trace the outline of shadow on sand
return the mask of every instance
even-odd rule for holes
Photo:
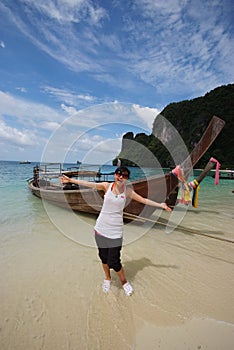
[[[179,268],[175,265],[168,265],[156,264],[152,263],[150,259],[145,257],[137,260],[128,261],[124,263],[124,269],[126,269],[128,274],[128,277],[132,280],[133,280],[138,272],[144,270],[142,269],[150,267],[161,268]]]

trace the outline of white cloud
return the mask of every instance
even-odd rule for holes
[[[93,25],[97,25],[103,18],[107,16],[106,12],[104,8],[100,7],[95,3],[95,7],[91,0],[61,0],[57,2],[50,0],[41,0],[37,2],[33,0],[23,0],[27,6],[29,11],[35,11],[35,9],[39,12],[51,19],[55,20],[59,22],[68,23],[72,22],[79,23],[83,21],[89,23]]]
[[[125,104],[117,102],[95,105],[89,108],[77,111],[74,107],[70,107],[63,104],[62,108],[64,112],[60,112],[42,104],[37,104],[1,91],[0,92],[0,106],[1,126],[0,140],[4,142],[5,148],[18,147],[18,151],[22,151],[22,147],[36,146],[37,150],[37,155],[43,152],[44,146],[47,159],[53,156],[49,161],[59,161],[61,157],[65,158],[66,154],[75,147],[79,153],[77,158],[85,157],[89,156],[90,161],[92,156],[94,161],[101,158],[108,160],[115,157],[120,152],[122,134],[134,129],[138,132],[146,132],[150,133],[152,129],[152,122],[158,110],[130,104]],[[111,147],[113,141],[115,146]],[[101,157],[99,153],[103,153]]]
[[[106,139],[101,142],[97,143],[94,143],[92,149],[91,147],[87,153],[86,153],[84,158],[84,162],[90,164],[90,163],[101,164],[112,164],[112,160],[118,155],[121,148],[122,140],[123,139],[118,138],[116,139]]]
[[[69,116],[71,116],[75,115],[78,111],[75,107],[68,106],[64,104],[61,104],[61,108],[65,111],[66,111]]]
[[[16,90],[21,91],[19,92],[26,93],[27,91],[27,89],[23,87],[16,87]]]
[[[102,104],[93,106],[89,108],[79,111],[66,120],[51,136],[47,143],[42,156],[43,161],[51,161],[51,155],[56,159],[60,158],[66,159],[71,151],[73,155],[77,151],[77,159],[82,160],[88,158],[90,162],[95,163],[100,162],[100,158],[104,162],[108,161],[119,153],[121,146],[122,134],[129,131],[150,133],[152,129],[147,127],[155,112],[154,108],[151,113],[150,108],[141,108],[140,106],[115,102],[115,103]]]
[[[16,159],[20,157],[20,153],[27,149],[27,153],[31,155],[24,158],[38,159],[41,152],[48,139],[51,132],[57,129],[67,116],[65,113],[59,112],[45,105],[34,103],[25,99],[19,98],[7,93],[0,91],[0,141],[4,146],[3,148],[8,150],[8,154],[11,155],[9,159]],[[2,148],[0,151],[0,158],[5,156],[2,154],[5,152]]]
[[[61,113],[54,109],[42,104],[32,102],[25,99],[21,99],[10,94],[0,91],[0,114],[3,116],[11,116],[15,118],[20,123],[26,127],[32,126],[36,126],[38,129],[43,128],[43,122],[52,122],[56,121],[58,123],[62,123],[66,116],[64,113]]]
[[[131,22],[132,29],[131,30],[132,41],[131,56],[133,60],[133,64],[129,66],[133,73],[138,72],[142,80],[149,84],[154,85],[157,91],[174,94],[182,90],[191,94],[204,92],[203,86],[211,86],[215,87],[223,81],[228,81],[233,74],[231,61],[233,56],[233,47],[230,36],[226,30],[230,23],[225,16],[225,3],[208,1],[203,3],[184,1],[172,1],[136,0],[135,7],[141,14],[141,25],[137,22]],[[226,59],[221,61],[220,56],[224,56]],[[225,73],[229,68],[230,76]],[[180,90],[177,89],[181,83]],[[132,54],[135,51],[135,58]],[[140,45],[141,41],[145,44]],[[140,32],[137,27],[141,28]],[[225,41],[224,45],[221,44]]]
[[[81,94],[65,89],[58,88],[50,86],[46,86],[42,88],[45,92],[55,98],[56,100],[61,101],[66,104],[68,104],[74,106],[79,106],[80,101],[81,102],[89,103],[93,103],[96,101],[96,97],[92,96],[88,94]]]
[[[0,119],[0,140],[9,142],[14,145],[22,147],[23,146],[31,146],[37,144],[37,141],[35,136],[32,131],[33,130],[29,130],[25,129],[21,131],[14,127],[10,127],[6,125],[3,120],[2,122]]]
[[[233,50],[232,39],[227,33],[228,26],[231,25],[231,17],[228,13],[228,1],[220,2],[209,0],[205,2],[182,0],[159,1],[151,0],[136,0],[132,2],[127,11],[123,2],[102,6],[90,0],[62,0],[57,2],[50,0],[35,1],[31,0],[24,0],[24,11],[27,21],[12,9],[9,8],[6,12],[24,34],[29,37],[34,44],[70,69],[76,72],[89,72],[93,78],[113,86],[117,86],[129,92],[134,92],[136,80],[155,87],[156,91],[165,94],[177,92],[180,84],[186,84],[184,91],[188,91],[189,97],[200,90],[206,85],[216,87],[222,80],[225,84],[229,78],[233,76],[232,65]],[[85,94],[66,96],[64,103],[71,104],[68,99],[77,100],[93,97]],[[108,30],[114,12],[116,15],[115,26]],[[111,5],[115,6],[115,11],[111,12]],[[191,77],[191,69],[194,73]]]
[[[57,131],[60,135],[58,138],[54,135],[52,140],[46,146],[45,151],[43,155],[43,161],[50,159],[46,157],[51,157],[51,153],[57,159],[62,156],[62,160],[71,159],[76,159],[82,161],[82,163],[91,164],[102,164],[111,163],[113,159],[117,156],[121,148],[122,141],[122,137],[115,137],[113,138],[103,137],[97,134],[91,135],[88,129],[86,133],[70,133],[70,142],[66,143],[60,141],[57,145],[58,140],[60,140],[62,135],[65,136],[67,132],[64,130]],[[99,132],[98,128],[96,132]]]
[[[153,18],[157,15],[164,16],[170,19],[171,16],[177,14],[177,16],[179,15],[188,1],[189,0],[169,0],[165,1],[145,0],[135,0],[134,2],[136,7],[140,8],[142,12],[143,16]]]
[[[104,124],[109,123],[123,123],[130,126],[129,128],[133,127],[137,127],[144,128],[149,133],[152,129],[152,124],[154,119],[159,112],[156,108],[142,107],[139,105],[127,103],[123,103],[116,101],[111,103],[97,104],[85,109],[80,110],[76,110],[74,107],[70,107],[63,104],[62,107],[69,115],[70,117],[65,121],[66,125],[75,125],[81,128],[89,129],[99,127]]]
[[[150,130],[152,130],[152,126],[153,122],[156,117],[160,112],[160,111],[155,108],[143,107],[134,104],[133,107],[133,108],[136,112],[136,113],[146,124]]]
[[[117,102],[113,103],[99,104],[83,110],[78,110],[74,107],[68,106],[64,104],[61,105],[62,110],[67,113],[60,112],[45,105],[32,102],[25,99],[21,99],[10,94],[0,91],[0,112],[3,117],[11,116],[24,127],[28,126],[51,130],[52,126],[56,127],[64,122],[68,116],[73,117],[68,119],[68,125],[70,122],[74,125],[88,128],[103,124],[107,122],[120,123],[127,123],[146,128],[150,131],[151,127],[150,124],[158,110],[152,108],[148,108],[137,105],[126,104]]]
[[[46,121],[42,122],[41,126],[42,128],[47,130],[50,131],[55,131],[60,125],[60,124],[54,121],[55,122],[51,121]]]
[[[95,28],[99,27],[103,19],[108,17],[106,11],[102,7],[94,6],[90,0],[78,0],[70,1],[62,0],[56,3],[52,0],[44,0],[37,2],[30,0],[22,0],[23,4],[20,11],[16,11],[16,8],[10,4],[4,5],[0,3],[0,8],[18,28],[21,32],[31,40],[31,42],[49,55],[73,70],[78,71],[89,71],[93,69],[97,71],[101,71],[101,66],[92,59],[89,55],[94,49],[95,43],[93,40],[87,40],[86,35],[90,28]],[[82,22],[79,35],[77,33],[75,23],[80,24],[78,23]],[[97,38],[94,33],[91,38]],[[96,39],[98,43],[101,42]],[[91,30],[95,33],[94,29]]]
[[[2,41],[0,41],[0,46],[1,48],[5,48],[5,43]]]

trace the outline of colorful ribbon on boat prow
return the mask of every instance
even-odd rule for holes
[[[189,192],[189,188],[186,179],[185,181],[183,170],[181,166],[179,165],[178,165],[172,170],[172,174],[178,178],[184,185],[187,191],[188,190]]]
[[[189,184],[193,191],[192,202],[193,207],[197,208],[198,206],[198,192],[200,189],[199,183],[195,178],[194,180],[189,183]]]
[[[178,178],[182,183],[182,184],[179,189],[177,199],[180,204],[190,205],[188,204],[191,202],[190,189],[187,182],[184,177],[183,170],[180,165],[178,165],[172,170],[172,174]]]
[[[172,170],[172,174],[178,178],[182,183],[179,190],[177,199],[179,203],[187,205],[189,204],[191,200],[190,195],[190,191],[193,191],[192,202],[193,207],[197,208],[198,206],[198,193],[200,189],[199,185],[203,179],[211,169],[213,166],[212,164],[210,167],[210,163],[216,163],[215,185],[218,185],[219,181],[219,174],[220,164],[215,158],[211,157],[209,162],[206,167],[197,179],[192,180],[191,182],[187,183],[183,176],[183,170],[180,165],[178,165]]]
[[[215,182],[214,180],[215,185],[218,185],[219,183],[219,173],[221,164],[218,162],[219,161],[214,158],[212,156],[210,159],[211,162],[216,163],[216,167],[215,178]]]
[[[197,208],[198,206],[198,193],[200,189],[200,187],[199,185],[202,180],[205,177],[206,173],[206,169],[204,170],[205,174],[204,177],[201,177],[201,179],[199,182],[198,179],[195,179],[189,183],[189,185],[193,190],[192,203],[193,207]],[[220,164],[215,158],[211,157],[209,162],[216,163],[215,183],[215,185],[218,185],[219,181],[219,174]]]

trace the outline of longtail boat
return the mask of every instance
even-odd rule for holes
[[[34,168],[34,177],[28,181],[29,188],[34,195],[55,205],[65,208],[69,208],[75,211],[96,214],[99,212],[102,207],[104,192],[82,186],[74,186],[68,190],[66,186],[56,185],[46,179],[39,179],[38,170]],[[158,202],[166,202],[168,206],[173,208],[176,204],[178,191],[178,178],[171,172],[163,174],[155,175],[129,182],[126,186],[131,186],[135,191],[142,196]],[[219,134],[223,128],[225,123],[222,119],[214,116],[210,122],[202,137],[191,153],[180,165],[184,172],[185,179],[189,174],[195,165],[204,154]],[[131,199],[127,204],[124,210],[125,219],[131,216],[136,216],[140,215],[146,217],[150,217],[156,208],[150,206],[146,206]],[[100,181],[102,174],[91,174],[97,177],[96,181]],[[85,176],[85,173],[79,175]]]

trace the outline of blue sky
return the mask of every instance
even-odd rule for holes
[[[45,160],[58,161],[72,161],[87,159],[93,161],[109,162],[120,150],[122,134],[128,131],[138,132],[142,131],[150,133],[155,116],[169,103],[201,96],[215,87],[233,82],[233,2],[229,0],[220,1],[212,0],[203,1],[195,0],[60,0],[0,0],[0,160],[40,160],[48,152]]]

